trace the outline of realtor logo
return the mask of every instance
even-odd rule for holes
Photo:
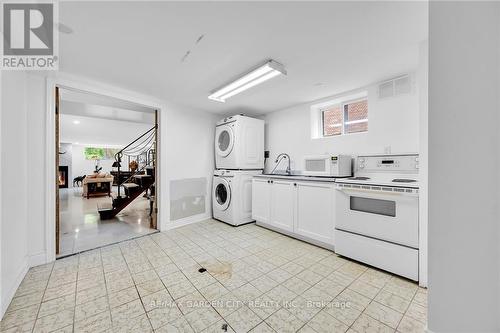
[[[2,69],[15,69],[26,70],[33,69],[37,70],[46,69],[57,69],[57,56],[56,52],[57,48],[56,32],[54,28],[56,13],[55,3],[4,3],[2,7],[3,13],[3,56],[1,66]]]

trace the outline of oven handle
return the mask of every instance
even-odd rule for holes
[[[365,193],[371,193],[371,194],[375,193],[380,194],[384,194],[398,196],[403,196],[418,197],[418,193],[397,192],[379,190],[363,189],[350,188],[336,187],[337,190],[346,193],[352,192]]]

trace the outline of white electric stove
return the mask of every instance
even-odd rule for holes
[[[336,180],[336,201],[335,251],[340,254],[369,264],[391,272],[418,281],[418,258],[419,236],[418,208],[419,204],[418,191],[418,154],[405,154],[403,155],[389,155],[357,156],[354,177]]]

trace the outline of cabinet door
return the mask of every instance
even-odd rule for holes
[[[270,190],[271,184],[269,183],[269,179],[259,178],[254,178],[252,181],[252,219],[260,222],[269,223],[270,209]]]
[[[334,221],[334,189],[333,184],[326,183],[301,182],[303,183],[296,183],[296,208],[295,233],[329,244],[333,245]]]
[[[271,181],[271,198],[270,203],[271,207],[270,222],[271,225],[286,231],[293,232],[294,216],[294,182],[284,181],[275,179]]]

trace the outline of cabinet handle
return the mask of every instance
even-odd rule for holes
[[[271,183],[273,183],[273,180],[271,180]]]
[[[294,186],[297,186],[297,183],[294,183]]]
[[[269,185],[270,181],[270,180],[268,180],[267,182]]]

